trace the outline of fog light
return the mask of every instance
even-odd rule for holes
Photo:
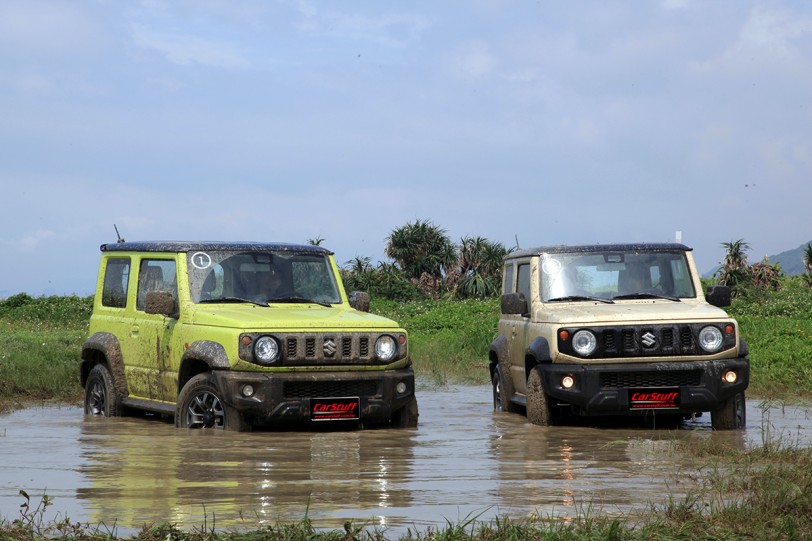
[[[737,374],[733,371],[732,370],[725,372],[723,375],[723,380],[726,382],[731,384],[736,382],[737,378]]]
[[[569,376],[565,376],[562,380],[562,385],[565,389],[569,389],[573,387],[574,385],[574,379],[573,377],[568,375]]]
[[[254,389],[252,385],[248,384],[242,387],[242,393],[244,397],[249,397],[253,396],[254,393]]]
[[[407,387],[405,383],[403,382],[399,382],[396,386],[395,391],[399,394],[403,394],[407,391]]]

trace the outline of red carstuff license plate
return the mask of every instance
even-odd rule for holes
[[[644,388],[642,389],[629,389],[629,401],[631,409],[675,409],[679,407],[679,388]]]
[[[346,397],[344,398],[325,398],[311,399],[310,405],[311,413],[311,420],[316,421],[356,420],[360,419],[360,400],[356,397]]]

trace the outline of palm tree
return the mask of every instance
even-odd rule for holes
[[[460,244],[456,275],[458,280],[456,292],[457,296],[465,298],[482,298],[497,295],[501,287],[501,273],[504,256],[510,251],[500,243],[490,241],[482,237],[463,237]]]
[[[721,243],[726,250],[726,255],[721,267],[717,273],[718,277],[718,284],[728,286],[732,288],[744,285],[749,281],[750,270],[748,266],[746,253],[750,248],[749,244],[742,239]]]
[[[392,231],[387,240],[385,251],[386,255],[395,261],[401,270],[411,279],[418,280],[425,274],[435,281],[442,280],[447,270],[456,260],[455,247],[446,234],[445,230],[431,223],[431,221],[418,219],[413,223],[409,223]]]

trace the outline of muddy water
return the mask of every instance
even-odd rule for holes
[[[491,412],[490,388],[476,386],[420,391],[420,426],[413,430],[377,430],[326,432],[269,432],[242,434],[178,430],[157,418],[86,419],[79,408],[30,408],[0,418],[0,517],[17,518],[23,498],[18,491],[27,490],[34,507],[45,493],[54,501],[46,514],[82,522],[114,524],[119,534],[140,529],[143,525],[166,520],[184,527],[250,528],[309,516],[316,526],[339,528],[346,519],[396,532],[438,526],[476,516],[483,520],[505,515],[520,518],[532,513],[572,517],[587,505],[613,515],[646,508],[649,503],[663,503],[666,493],[679,494],[688,488],[684,474],[700,464],[674,450],[674,439],[719,439],[738,446],[755,446],[780,438],[796,445],[809,445],[812,437],[807,409],[772,407],[749,400],[747,432],[711,432],[708,418],[685,423],[680,430],[654,430],[650,425],[603,428],[588,426],[538,428],[528,424],[521,415]]]

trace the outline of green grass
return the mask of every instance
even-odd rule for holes
[[[54,297],[32,298],[25,295],[18,295],[0,302],[0,411],[21,406],[31,401],[50,400],[73,402],[81,400],[81,389],[78,378],[78,362],[81,345],[87,337],[89,316],[91,311],[92,301],[90,297]]]

